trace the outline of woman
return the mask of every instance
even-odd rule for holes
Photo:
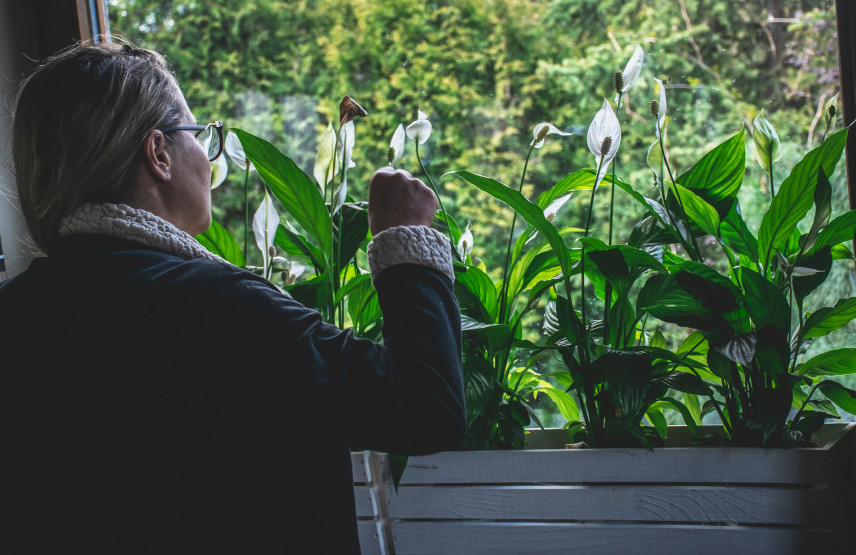
[[[467,431],[462,382],[459,312],[452,289],[450,245],[443,235],[429,228],[438,203],[429,189],[405,172],[379,169],[370,182],[369,219],[373,238],[367,254],[385,321],[383,346],[323,323],[318,313],[281,294],[266,281],[205,251],[192,237],[210,226],[210,156],[195,139],[199,129],[162,57],[155,52],[112,44],[78,46],[45,62],[21,86],[14,123],[13,154],[21,206],[34,240],[47,256],[35,260],[27,271],[0,285],[0,335],[4,344],[4,458],[8,463],[2,497],[9,518],[0,536],[0,552],[129,552],[358,553],[349,446],[415,454],[454,447]]]

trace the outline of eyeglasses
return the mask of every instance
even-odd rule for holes
[[[207,153],[209,161],[214,161],[223,153],[223,124],[220,120],[203,125],[176,126],[161,130],[162,134],[175,131],[195,131],[195,138]]]

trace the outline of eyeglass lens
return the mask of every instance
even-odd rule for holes
[[[220,135],[213,126],[208,126],[205,130],[200,131],[196,138],[206,151],[210,160],[216,156],[220,151]]]

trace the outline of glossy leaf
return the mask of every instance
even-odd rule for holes
[[[745,144],[744,131],[742,128],[739,132],[716,147],[695,163],[691,169],[677,178],[678,184],[692,191],[716,209],[721,219],[725,217],[742,184],[745,168]]]
[[[781,249],[793,231],[799,221],[803,219],[812,205],[820,168],[826,176],[831,176],[842,153],[847,134],[847,129],[843,129],[828,138],[819,146],[810,152],[796,165],[780,187],[768,211],[764,214],[758,237],[759,259],[766,267],[775,249]]]
[[[758,244],[757,239],[748,228],[742,217],[740,210],[739,203],[735,200],[724,219],[720,222],[720,235],[724,243],[737,253],[747,257],[752,261],[758,263]]]
[[[717,237],[719,236],[720,219],[715,209],[702,198],[694,193],[690,190],[678,185],[678,190],[687,216],[707,234]]]
[[[456,281],[472,293],[479,302],[486,314],[488,315],[486,323],[492,323],[496,322],[498,307],[498,297],[496,287],[490,278],[481,270],[475,267],[469,267],[467,271],[462,273],[456,273]]]
[[[248,157],[255,166],[262,178],[285,209],[321,248],[323,252],[330,252],[331,244],[331,218],[318,188],[306,174],[289,158],[281,153],[271,143],[240,130],[235,130],[243,145]]]
[[[744,269],[740,274],[745,295],[745,306],[752,320],[758,328],[768,325],[787,332],[790,326],[790,307],[787,300],[779,289],[759,274],[753,271]]]
[[[824,336],[846,325],[856,317],[856,296],[851,298],[839,300],[833,307],[826,307],[819,309],[808,317],[800,331],[801,337],[808,338],[812,338]]]
[[[811,251],[816,243],[818,233],[829,224],[832,211],[831,201],[832,191],[831,186],[828,179],[822,169],[819,171],[817,184],[814,193],[815,211],[812,226],[808,233],[800,238],[798,242],[801,253],[806,253]]]
[[[212,219],[211,225],[205,233],[196,236],[196,239],[209,251],[223,258],[236,266],[241,267],[245,267],[245,259],[240,247],[237,242],[221,224]]]
[[[796,372],[809,376],[844,375],[856,373],[856,348],[840,348],[833,350],[824,352],[797,366]]]
[[[825,396],[837,406],[846,411],[852,414],[856,414],[856,391],[848,388],[836,382],[829,380],[824,380],[817,387]]]
[[[815,244],[812,250],[817,250],[842,243],[852,241],[856,232],[856,210],[852,210],[835,218],[819,233]]]
[[[450,172],[450,174],[459,176],[468,182],[508,205],[514,210],[547,239],[557,256],[564,275],[570,276],[571,263],[567,249],[557,230],[544,216],[542,211],[537,205],[530,202],[518,192],[496,180],[466,171]]]

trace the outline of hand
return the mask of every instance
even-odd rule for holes
[[[434,218],[439,204],[435,194],[421,180],[414,178],[406,171],[385,167],[376,171],[369,183],[369,199],[368,216],[371,233],[375,235],[387,229],[398,226],[430,226]]]

